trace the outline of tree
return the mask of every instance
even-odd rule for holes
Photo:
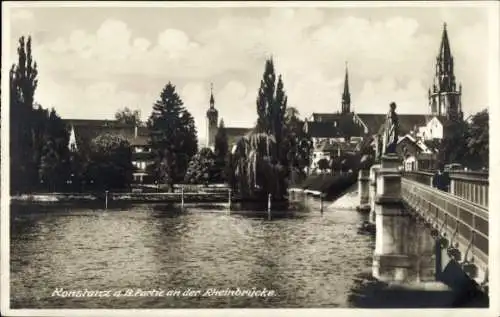
[[[284,141],[281,149],[283,152],[283,156],[286,156],[286,162],[291,169],[292,175],[297,174],[300,176],[304,176],[304,170],[310,165],[310,161],[312,148],[312,141],[310,137],[303,129],[303,124],[298,117],[299,113],[297,109],[293,107],[290,107],[286,109],[284,129]]]
[[[187,169],[184,181],[187,183],[196,184],[205,184],[213,180],[216,172],[215,169],[215,155],[210,148],[202,148],[191,160]]]
[[[182,151],[177,153],[179,158],[177,161],[179,165],[179,171],[178,180],[183,178],[189,162],[194,155],[198,152],[198,141],[197,132],[195,124],[194,118],[191,113],[184,109],[181,114],[180,122],[181,126],[181,132],[180,136],[182,140],[181,147],[180,147]]]
[[[13,65],[10,71],[10,127],[11,179],[11,190],[15,191],[19,190],[24,191],[32,187],[37,178],[37,170],[35,161],[33,159],[33,144],[34,132],[32,128],[32,116],[35,90],[38,84],[37,74],[38,76],[37,64],[33,60],[31,46],[31,37],[28,37],[26,42],[24,36],[19,39],[17,64]]]
[[[225,169],[227,165],[228,159],[228,153],[229,149],[228,142],[227,133],[226,129],[224,125],[224,121],[221,119],[217,132],[215,136],[214,144],[215,166],[215,181],[220,181],[227,180]]]
[[[175,86],[169,82],[163,89],[158,100],[154,104],[152,112],[148,121],[148,126],[150,133],[150,144],[154,157],[154,162],[152,169],[155,178],[161,183],[168,184],[173,191],[173,184],[183,180],[190,160],[197,153],[197,133],[193,117],[184,107],[181,99],[175,90]]]
[[[489,114],[487,109],[479,112],[473,116],[469,125],[466,143],[468,151],[467,158],[467,163],[473,168],[489,167]]]
[[[288,185],[286,181],[290,182],[291,171],[300,170],[309,162],[312,143],[307,135],[303,131],[301,122],[293,115],[297,113],[296,109],[287,111],[287,100],[281,75],[276,79],[273,61],[270,59],[266,61],[263,77],[258,93],[256,104],[258,118],[256,128],[250,135],[240,139],[237,144],[231,163],[234,168],[237,188],[243,196],[254,197],[258,194],[271,194],[274,199],[283,199]]]
[[[127,107],[126,107],[122,109],[121,109],[115,113],[115,119],[119,122],[124,124],[137,125],[137,126],[141,124],[140,116],[140,112],[139,110],[135,110],[133,111]]]
[[[232,163],[235,169],[236,186],[240,193],[244,197],[264,199],[270,193],[274,199],[281,200],[286,192],[286,185],[284,181],[286,174],[285,166],[273,162],[273,154],[277,153],[277,145],[274,137],[266,133],[254,133],[250,135],[243,137],[237,143],[235,152],[233,156],[234,159]]]
[[[468,138],[468,128],[466,122],[460,119],[446,120],[443,125],[443,138],[440,143],[437,157],[438,165],[443,166],[446,164],[455,163],[466,163],[467,159],[466,156],[468,151],[466,141]]]
[[[132,164],[132,153],[130,144],[126,139],[119,135],[105,133],[92,140],[91,145],[89,175],[94,182],[96,190],[127,189],[132,181],[134,167]]]
[[[294,107],[287,107],[285,113],[285,121],[286,123],[297,122],[299,121],[299,116],[300,114],[298,110]]]
[[[41,161],[39,169],[39,175],[40,179],[47,187],[48,191],[54,191],[57,183],[59,179],[59,175],[58,170],[60,158],[56,150],[55,144],[50,140],[45,144],[42,150]]]
[[[38,85],[38,65],[33,61],[30,36],[27,40],[22,36],[19,40],[19,45],[17,49],[18,57],[17,63],[12,66],[9,77],[10,85],[10,124],[11,172],[11,191],[31,191],[39,184],[48,181],[53,190],[60,184],[67,173],[67,151],[68,133],[65,125],[53,108],[50,112],[35,102],[35,92]]]
[[[257,132],[266,133],[274,137],[279,149],[283,137],[282,132],[287,105],[287,100],[281,75],[278,76],[278,80],[276,84],[276,78],[273,60],[270,59],[266,61],[265,69],[258,94],[257,101],[257,112],[258,116],[257,125]],[[280,160],[280,150],[275,155],[275,159]]]
[[[40,182],[45,183],[49,189],[54,190],[61,188],[70,176],[71,165],[70,167],[68,144],[69,140],[69,135],[67,127],[63,121],[57,114],[53,108],[46,118],[41,117],[43,133],[37,132],[42,135],[39,146],[40,150],[40,155],[36,158],[38,162]]]
[[[72,186],[68,190],[78,189],[80,191],[86,191],[86,185],[94,181],[91,177],[91,168],[90,153],[86,153],[81,151],[76,151],[71,153],[70,151],[68,160],[69,172],[70,178],[72,182]]]

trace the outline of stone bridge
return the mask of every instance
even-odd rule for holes
[[[359,170],[358,185],[359,204],[358,210],[370,213],[370,222],[375,225],[376,243],[373,259],[373,276],[382,281],[390,283],[407,282],[440,281],[450,286],[467,280],[482,291],[488,292],[488,244],[489,240],[488,221],[488,173],[451,172],[449,192],[432,187],[433,174],[426,172],[415,172],[405,173],[400,170],[400,160],[397,156],[387,155],[382,158],[381,164],[372,166],[370,170]]]

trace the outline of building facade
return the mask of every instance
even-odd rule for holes
[[[131,146],[132,152],[132,164],[135,168],[133,175],[134,182],[140,183],[149,182],[148,178],[147,167],[153,163],[152,153],[148,146],[149,142],[149,134],[146,127],[132,124],[126,124],[120,123],[114,120],[90,120],[68,119],[65,122],[69,128],[69,142],[68,146],[70,151],[88,153],[92,140],[99,136],[106,133],[120,136],[127,140]]]

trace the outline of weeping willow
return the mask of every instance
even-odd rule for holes
[[[271,194],[274,199],[282,199],[286,192],[285,178],[286,176],[286,169],[277,161],[278,148],[275,136],[264,133],[253,133],[240,139],[237,144],[234,154],[235,162],[235,173],[238,189],[242,197],[251,198],[255,198],[261,195]]]

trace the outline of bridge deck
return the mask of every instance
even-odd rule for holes
[[[472,202],[466,199],[460,197],[437,189],[418,181],[403,177],[402,180],[402,195],[404,202],[421,216],[429,222],[432,223],[434,228],[449,241],[449,245],[456,247],[462,253],[462,261],[472,262],[479,266],[483,271],[487,272],[488,264],[488,222],[489,216],[487,207]]]

